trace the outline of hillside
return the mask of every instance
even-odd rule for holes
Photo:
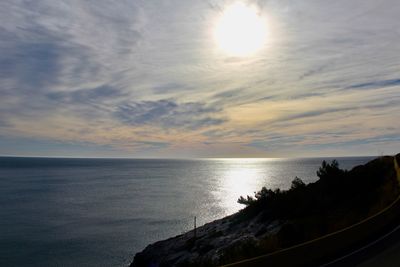
[[[144,251],[137,253],[130,267],[153,266],[217,266],[268,253],[316,238],[354,224],[386,207],[398,197],[400,190],[394,166],[394,157],[384,156],[371,161],[364,165],[358,166],[349,171],[341,170],[336,160],[330,163],[323,162],[317,173],[319,180],[306,185],[297,176],[293,181],[290,189],[283,191],[278,189],[274,190],[263,188],[253,196],[240,197],[238,202],[244,204],[246,208],[235,214],[215,221],[198,228],[195,237],[193,231],[162,241],[149,245]],[[400,155],[395,156],[400,160]]]

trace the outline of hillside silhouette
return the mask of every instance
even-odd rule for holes
[[[286,190],[263,188],[253,196],[239,197],[238,202],[245,205],[244,209],[235,214],[207,224],[198,228],[195,236],[193,231],[162,241],[149,245],[144,251],[137,253],[131,267],[148,266],[216,266],[230,263],[280,250],[303,242],[317,238],[352,225],[382,210],[398,198],[400,191],[394,163],[395,157],[385,156],[373,160],[364,165],[357,166],[349,171],[340,169],[339,163],[335,160],[330,163],[323,161],[317,172],[319,179],[315,182],[307,184],[297,177],[293,180],[290,189]],[[400,162],[400,153],[396,159]]]

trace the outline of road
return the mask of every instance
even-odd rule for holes
[[[321,267],[390,267],[400,267],[400,225],[388,233],[376,240],[371,242],[367,245],[363,247],[329,263],[322,265]]]
[[[360,267],[400,267],[400,225],[399,225],[393,229],[393,230],[376,240],[371,242],[367,245],[345,256],[327,264],[323,265],[323,267],[351,267],[355,266]],[[400,154],[397,154],[394,161],[394,167],[400,184],[400,170],[399,163]]]

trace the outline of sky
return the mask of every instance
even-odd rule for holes
[[[269,0],[240,1],[245,5],[253,8],[265,23],[268,34],[261,48],[250,55],[238,56],[221,51],[214,38],[216,25],[225,11],[235,1],[213,0],[157,0],[151,1],[107,0],[1,0],[0,5],[0,155],[30,156],[171,158],[212,157],[298,157],[396,154],[400,152],[400,0],[353,0],[321,1]]]

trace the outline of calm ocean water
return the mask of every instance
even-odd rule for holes
[[[86,159],[24,158],[0,158],[0,266],[127,266],[135,253],[141,250],[149,243],[179,234],[192,228],[193,217],[197,216],[198,226],[237,211],[243,206],[235,203],[239,196],[250,194],[264,186],[271,188],[287,188],[295,175],[307,182],[316,181],[316,172],[323,158],[293,159],[232,159],[184,160]],[[342,168],[349,168],[369,161],[372,157],[360,157],[356,158],[337,158]]]

